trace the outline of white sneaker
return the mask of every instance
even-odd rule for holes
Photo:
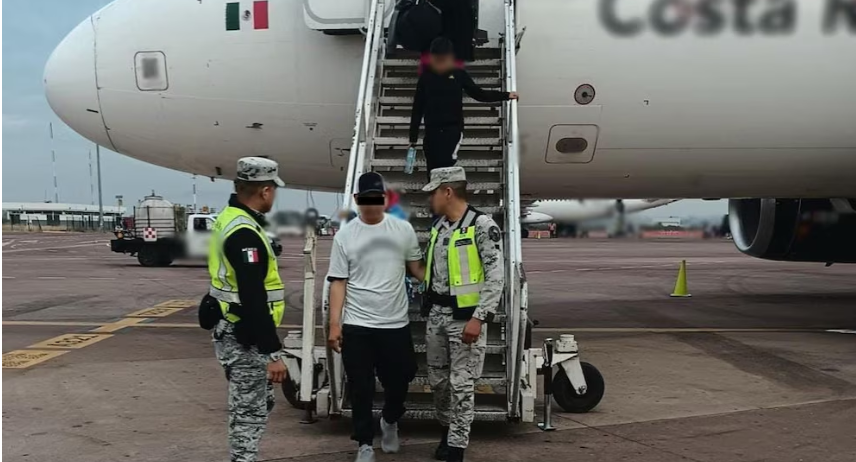
[[[382,433],[381,446],[384,453],[398,453],[400,449],[400,445],[398,433],[398,424],[396,423],[390,424],[385,422],[384,418],[380,418],[380,425]]]
[[[375,456],[374,451],[372,446],[368,445],[363,445],[359,447],[355,462],[375,462]]]

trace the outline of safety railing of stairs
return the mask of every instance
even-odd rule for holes
[[[368,15],[365,45],[355,115],[355,123],[343,201],[343,209],[354,209],[352,196],[354,185],[359,177],[365,170],[366,163],[365,159],[366,153],[371,152],[372,142],[371,132],[375,116],[372,110],[376,104],[375,94],[378,87],[378,83],[376,78],[379,60],[383,58],[384,36],[384,15],[386,2],[395,0],[371,0]]]
[[[519,169],[520,156],[517,100],[510,100],[505,107],[505,171],[506,202],[505,206],[506,220],[506,280],[505,303],[507,315],[506,324],[508,356],[515,360],[509,360],[506,369],[508,384],[508,418],[514,420],[520,418],[521,365],[519,359],[523,357],[526,316],[525,317],[526,293],[522,267],[520,217],[521,213],[520,200]],[[516,35],[515,0],[505,0],[505,30],[503,36],[503,62],[506,91],[512,92],[517,90],[516,70]]]

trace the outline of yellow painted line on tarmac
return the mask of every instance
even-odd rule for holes
[[[155,318],[162,318],[178,312],[196,304],[191,300],[169,300],[155,306],[131,313],[114,322],[89,322],[59,321],[55,322],[45,321],[4,321],[2,325],[15,326],[55,326],[78,327],[96,327],[87,333],[64,334],[29,346],[25,349],[12,351],[3,355],[3,368],[25,369],[66,353],[73,349],[80,349],[112,337],[115,332],[129,327],[146,325]],[[188,327],[196,324],[187,323]]]
[[[2,355],[2,369],[25,369],[48,360],[64,354],[68,352],[67,350],[54,350],[50,351],[42,350],[15,350]]]
[[[109,338],[113,336],[112,334],[92,333],[83,333],[79,334],[65,334],[31,345],[27,348],[39,349],[44,348],[71,349],[79,349]]]
[[[155,308],[175,308],[182,309],[191,307],[197,305],[197,302],[192,300],[168,300],[170,301],[163,302],[156,305],[155,304]]]
[[[68,321],[29,321],[10,320],[6,321],[2,321],[2,325],[15,326],[64,326],[87,327],[96,327],[103,326],[107,322],[90,322]]]
[[[131,327],[139,324],[147,322],[147,318],[123,318],[118,321],[111,323],[103,325],[97,328],[90,331],[96,333],[112,333],[118,331],[127,327]]]
[[[157,318],[162,318],[176,313],[182,310],[184,308],[176,308],[162,307],[156,306],[154,307],[148,308],[141,310],[125,315],[127,317]]]

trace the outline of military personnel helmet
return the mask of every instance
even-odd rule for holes
[[[422,190],[426,192],[432,192],[438,188],[443,184],[467,181],[465,171],[462,167],[446,167],[442,168],[437,168],[431,171],[430,181]]]
[[[237,165],[237,179],[249,182],[256,182],[273,181],[279,187],[284,187],[285,183],[279,178],[278,171],[278,163],[270,159],[259,157],[245,157],[238,160]]]

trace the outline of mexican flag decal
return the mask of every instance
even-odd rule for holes
[[[252,20],[252,28],[257,30],[269,28],[268,19],[268,0],[259,0],[251,2],[246,1],[242,2],[232,2],[226,3],[226,30],[229,31],[245,29],[249,29],[249,21]],[[252,2],[252,8],[249,7]],[[242,21],[244,24],[242,28]]]
[[[242,250],[244,254],[244,263],[259,263],[259,257],[257,248],[246,248]]]

